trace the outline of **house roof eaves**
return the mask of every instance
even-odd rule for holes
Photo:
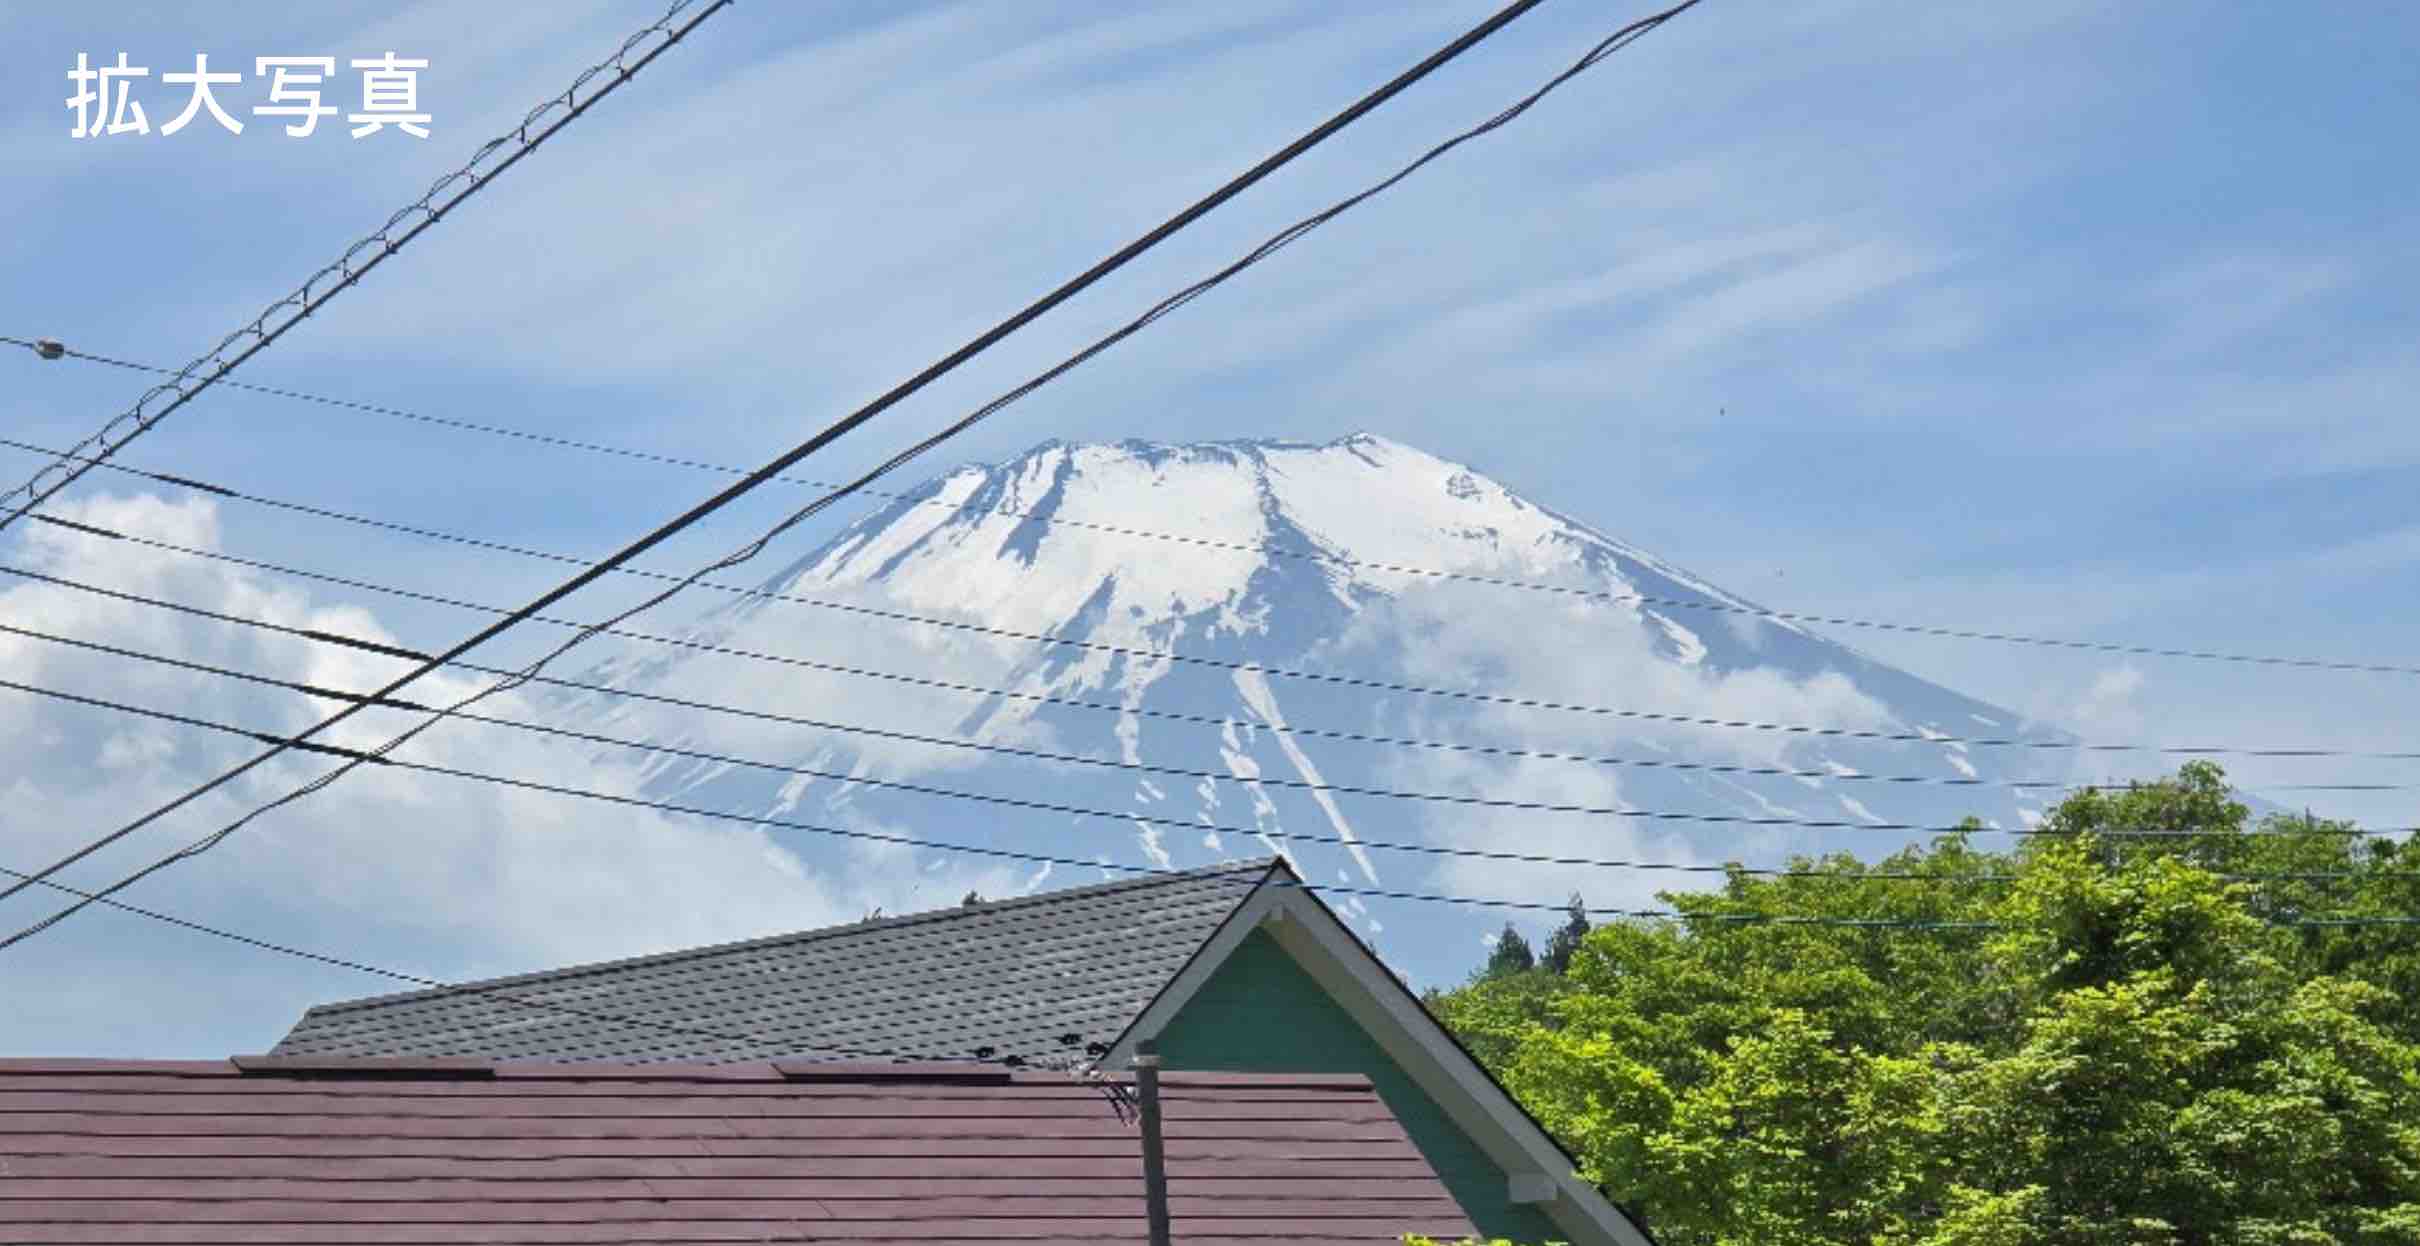
[[[1266,858],[1183,871],[1173,871],[1006,899],[695,947],[448,985],[312,1005],[303,1013],[306,1019],[395,1004],[454,996],[490,993],[510,987],[569,981],[588,975],[672,964],[751,950],[768,949],[1003,912],[1117,892],[1221,875],[1265,872],[1271,860]]]

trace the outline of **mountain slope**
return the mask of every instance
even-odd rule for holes
[[[1641,905],[1689,876],[1475,861],[1367,847],[1370,841],[1557,855],[1708,863],[1843,848],[1887,852],[1906,835],[1615,816],[1612,809],[1809,821],[2019,824],[2054,794],[2003,785],[2065,773],[2064,751],[1704,726],[1672,717],[1894,734],[2065,739],[1794,625],[1758,618],[1752,604],[1459,465],[1365,434],[1330,443],[1045,444],[1000,467],[963,467],[924,484],[700,620],[698,638],[860,672],[747,662],[681,650],[635,653],[592,674],[617,684],[894,734],[770,725],[606,697],[567,703],[565,713],[657,739],[846,776],[855,783],[684,761],[662,763],[647,780],[653,794],[809,821],[1137,865],[1185,866],[1273,849],[1293,854],[1308,877],[1371,890],[1450,892],[1557,902],[1576,889],[1597,905]],[[1504,913],[1334,896],[1381,948],[1425,978],[1457,973]],[[1060,811],[1008,808],[875,784],[900,783],[1062,806]],[[775,832],[811,862],[840,861],[812,836]],[[1014,755],[904,740],[901,733],[1024,751]],[[1337,786],[1422,792],[1418,801],[1322,789]],[[856,855],[852,867],[904,868],[909,858]],[[1559,806],[1560,812],[1474,804],[1510,799]]]

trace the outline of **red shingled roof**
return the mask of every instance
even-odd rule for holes
[[[1138,1126],[1120,1119],[1100,1090],[1059,1075],[968,1065],[745,1064],[705,1066],[247,1059],[225,1062],[0,1060],[0,1240],[12,1243],[592,1243],[1142,1241],[1145,1235]],[[1170,1072],[1162,1080],[1175,1240],[1180,1243],[1389,1243],[1408,1231],[1459,1239],[1472,1227],[1364,1077]]]

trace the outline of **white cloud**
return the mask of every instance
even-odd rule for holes
[[[937,884],[914,883],[913,853],[879,846],[855,851],[845,873],[813,867],[754,829],[380,766],[363,766],[332,788],[262,818],[216,849],[127,894],[200,921],[433,976],[475,975],[652,951],[829,924],[882,904],[894,912],[954,899],[970,886],[1005,895],[1016,885],[1007,869],[964,861]],[[0,696],[0,746],[15,762],[0,813],[0,855],[15,869],[46,861],[256,751],[253,741],[10,693]],[[54,585],[23,581],[0,590],[0,619],[21,627],[333,688],[368,690],[399,671],[397,659],[101,598]],[[48,574],[136,591],[250,619],[391,642],[367,610],[321,603],[248,572],[26,524],[17,558]],[[0,666],[19,681],[266,731],[290,734],[332,707],[299,694],[0,633]],[[66,1032],[37,1028],[32,1016],[0,1022],[0,1048],[120,1048],[179,959],[143,953],[170,933],[90,913],[7,954],[12,975],[74,971],[99,993]],[[644,773],[634,759],[598,756],[528,733],[457,721],[431,730],[397,755],[408,761],[633,795]],[[86,863],[70,876],[94,884],[168,851],[337,763],[328,758],[289,753]],[[141,496],[93,498],[56,509],[63,518],[211,549],[218,540],[214,505]],[[312,999],[283,995],[284,1008],[259,1003],[309,981],[278,956],[248,951],[229,970],[245,982],[218,1008],[197,1000],[189,1029],[204,1035],[274,1023]],[[350,747],[371,747],[412,720],[378,710],[349,720],[323,738]],[[476,685],[444,674],[421,680],[408,695],[430,703],[455,699]],[[4,905],[11,928],[50,909],[58,900],[37,891]],[[482,702],[480,712],[526,719],[542,712],[515,692]],[[393,988],[372,979],[335,988],[364,994]]]
[[[1717,719],[1875,727],[1890,721],[1883,707],[1836,672],[1797,679],[1769,669],[1711,670],[1679,665],[1651,648],[1650,629],[1626,608],[1569,597],[1506,613],[1494,589],[1447,582],[1408,587],[1398,598],[1366,609],[1344,647],[1377,649],[1405,637],[1397,661],[1404,679],[1431,686],[1484,688],[1492,695],[1650,709],[1657,713]],[[1788,764],[1792,736],[1484,704],[1454,708],[1451,728],[1442,728],[1417,707],[1408,712],[1417,734],[1520,750],[1771,765]],[[1417,816],[1429,842],[1486,852],[1707,865],[1741,855],[1737,849],[1709,854],[1696,838],[1622,816],[1442,805],[1425,807]],[[1624,808],[1632,771],[1624,767],[1449,751],[1391,757],[1382,770],[1397,785],[1459,795],[1595,808]],[[1593,907],[1655,908],[1655,892],[1701,886],[1703,877],[1673,872],[1636,872],[1457,857],[1436,866],[1435,883],[1442,890],[1473,895],[1559,898],[1577,888]]]
[[[2333,257],[2298,257],[2231,252],[2201,260],[2160,275],[2143,293],[2140,300],[2170,353],[2191,354],[2242,345],[2245,339],[2273,332],[2282,320],[2349,285],[2355,275],[2349,262]]]
[[[2103,738],[2140,737],[2144,726],[2144,716],[2138,700],[2146,681],[2140,668],[2130,662],[2106,669],[2094,677],[2090,685],[2068,710],[2067,720],[2090,737]]]
[[[1797,677],[1762,665],[1722,671],[1678,664],[1653,649],[1655,632],[1628,606],[1567,596],[1510,613],[1499,609],[1501,591],[1485,585],[1436,581],[1408,587],[1392,600],[1367,609],[1342,644],[1347,651],[1404,635],[1417,638],[1401,659],[1407,679],[1430,685],[1483,687],[1493,696],[1612,706],[1674,716],[1871,728],[1890,724],[1887,709],[1835,670]],[[1791,743],[1786,735],[1618,717],[1600,717],[1483,701],[1474,716],[1491,731],[1522,742],[1564,740],[1563,752],[1595,742],[1662,745],[1691,755],[1752,764],[1780,765]],[[1736,620],[1745,616],[1723,613],[1710,618]]]

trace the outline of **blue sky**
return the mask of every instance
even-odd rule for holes
[[[1527,494],[1777,608],[2098,640],[2407,663],[2420,602],[2420,424],[2409,417],[2420,368],[2420,240],[2407,135],[2420,131],[2420,18],[2387,6],[2335,6],[2290,23],[2254,6],[2216,4],[1908,6],[1838,0],[1779,7],[1710,0],[1542,106],[950,447],[930,465],[1003,458],[1045,438],[1333,437],[1364,428],[1476,466]],[[1474,5],[929,5],[741,4],[243,372],[249,380],[732,463],[757,462],[900,378],[1472,23]],[[658,10],[646,4],[19,5],[0,18],[0,332],[178,364],[279,295]],[[593,554],[704,494],[713,478],[522,447],[231,393],[195,403],[127,453],[129,463],[333,506]],[[1519,96],[1633,13],[1556,0],[1301,164],[836,449],[825,473],[864,464],[1026,375],[1269,233]],[[2148,740],[2410,747],[2414,681],[1843,633],[1857,646],[1958,689],[2096,734]],[[166,69],[390,50],[431,60],[420,86],[433,137],[215,131],[73,140],[63,105],[76,52]],[[236,552],[505,601],[552,580],[549,568],[228,510],[214,538]],[[23,440],[64,445],[135,398],[128,374],[0,355],[0,425]],[[374,601],[377,624],[422,646],[460,634],[452,613]],[[727,545],[789,495],[741,505],[663,561]],[[2420,821],[2400,793],[2329,806],[2379,823]],[[2291,777],[2416,778],[2372,764],[2291,771]],[[146,95],[154,127],[180,105],[155,80]],[[224,93],[240,117],[264,88],[251,78]],[[0,450],[10,484],[37,461]]]

